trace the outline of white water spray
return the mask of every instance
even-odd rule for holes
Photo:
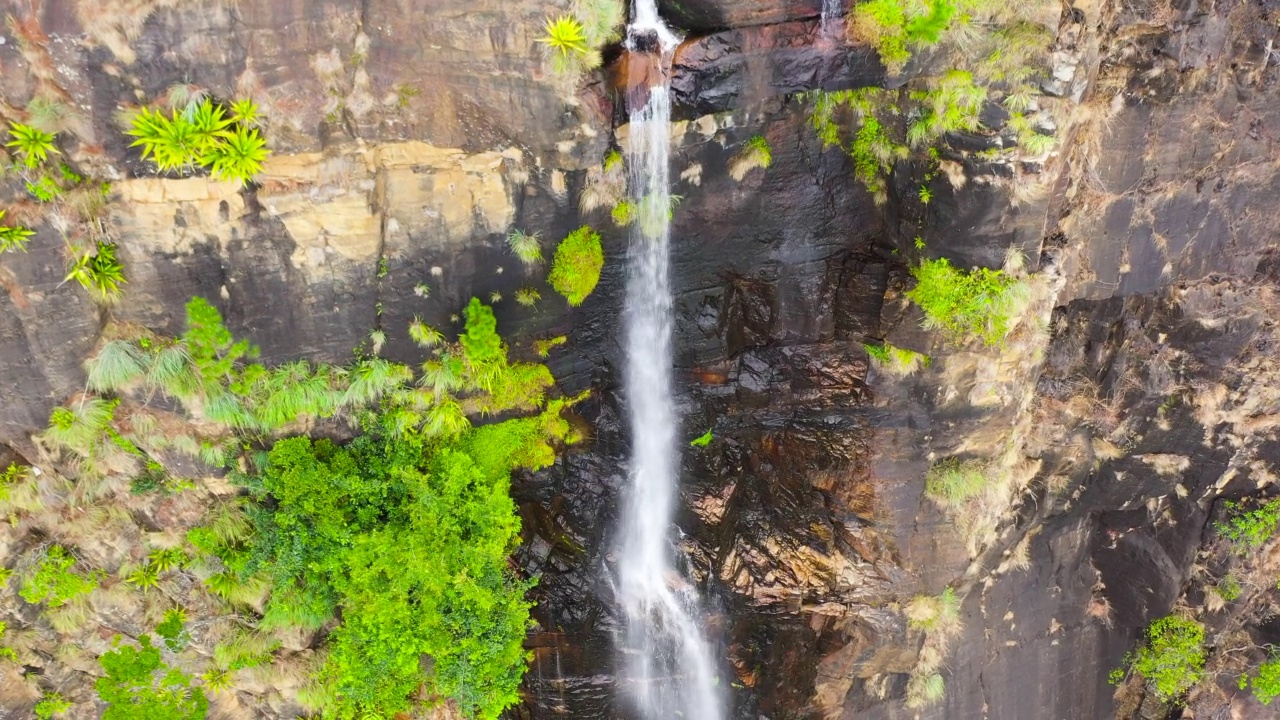
[[[630,187],[639,214],[632,226],[625,317],[626,353],[625,389],[632,432],[631,485],[625,508],[618,561],[618,593],[628,619],[622,648],[627,684],[640,716],[648,720],[721,720],[723,713],[711,649],[700,631],[697,589],[675,568],[669,533],[678,485],[677,418],[672,399],[671,374],[672,299],[668,279],[670,189],[669,172],[671,104],[666,85],[651,87],[645,107],[631,113],[628,158]],[[678,39],[661,22],[653,0],[638,0],[630,33],[656,34],[663,53],[672,52]]]

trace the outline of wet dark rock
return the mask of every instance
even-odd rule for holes
[[[817,18],[821,15],[823,0],[659,0],[659,10],[663,17],[676,27],[692,31],[703,32],[750,26],[774,24],[795,20]]]
[[[680,113],[687,117],[717,112],[761,102],[769,97],[819,89],[834,90],[880,85],[885,81],[885,72],[874,50],[868,46],[851,44],[844,38],[823,37],[818,22],[806,21],[733,29],[685,41],[676,52],[672,74],[671,92]]]

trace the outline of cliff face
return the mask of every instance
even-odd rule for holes
[[[925,55],[903,75],[888,77],[871,49],[821,34],[818,3],[688,1],[663,9],[692,36],[675,57],[672,83],[681,119],[671,127],[679,206],[673,219],[678,401],[687,439],[713,430],[710,446],[685,450],[679,529],[692,574],[703,588],[738,717],[1111,717],[1118,712],[1106,679],[1145,624],[1182,600],[1200,603],[1192,568],[1218,497],[1251,494],[1272,478],[1274,393],[1270,371],[1276,220],[1264,204],[1280,187],[1271,128],[1279,122],[1273,48],[1276,8],[1265,3],[1077,3],[1057,9],[1048,89],[1061,106],[1060,149],[1039,163],[984,160],[982,137],[954,136],[943,158],[962,180],[939,182],[931,202],[918,200],[924,167],[902,162],[891,179],[887,205],[875,205],[846,153],[821,147],[798,91],[898,84],[946,63]],[[377,328],[387,333],[386,357],[415,361],[406,326],[416,316],[444,329],[471,295],[497,293],[499,329],[517,345],[564,333],[570,341],[548,361],[565,391],[593,390],[579,409],[592,441],[550,469],[515,481],[525,532],[516,562],[539,580],[526,696],[515,717],[625,717],[611,666],[617,618],[608,579],[627,449],[618,334],[627,238],[602,209],[583,213],[578,202],[607,148],[626,139],[625,117],[603,72],[572,88],[549,72],[536,42],[549,9],[531,2],[213,2],[48,0],[5,8],[15,18],[1,50],[0,115],[18,120],[34,95],[58,97],[74,110],[66,130],[75,163],[112,182],[108,221],[129,274],[124,301],[101,309],[65,276],[65,248],[53,218],[25,209],[36,234],[27,253],[0,258],[0,445],[35,461],[30,435],[85,381],[82,366],[109,320],[176,332],[186,300],[201,295],[221,306],[232,329],[262,347],[264,361],[343,359]],[[203,87],[219,97],[252,96],[262,105],[274,154],[256,188],[149,175],[113,122],[116,106],[163,95],[176,82]],[[1002,349],[944,342],[903,298],[916,236],[959,264],[1000,265],[1012,247],[1039,276],[1028,317]],[[505,248],[509,228],[540,232],[549,244],[587,222],[605,234],[606,268],[594,296],[573,310]],[[951,586],[963,594],[963,632],[951,642],[945,699],[930,708],[905,709],[902,696],[923,644],[901,614],[907,599]],[[1006,480],[974,526],[963,527],[922,494],[930,462],[950,456],[999,457]],[[862,343],[884,341],[932,355],[930,367],[901,380],[871,366]],[[774,164],[735,182],[726,171],[742,144],[757,133],[770,141]],[[274,718],[297,710],[250,686],[235,707]],[[1209,701],[1259,711],[1227,681]],[[534,309],[510,300],[525,285],[546,298]],[[1222,631],[1250,626],[1250,613],[1235,613]]]

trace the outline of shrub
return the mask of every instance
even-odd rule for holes
[[[1243,504],[1231,501],[1223,502],[1228,518],[1224,521],[1215,522],[1214,528],[1220,535],[1231,543],[1236,551],[1242,554],[1258,549],[1275,535],[1280,523],[1280,497],[1268,501],[1258,508],[1246,511]]]
[[[851,26],[856,37],[873,45],[887,68],[896,73],[911,58],[910,45],[933,45],[939,42],[956,14],[956,0],[927,0],[921,3],[904,0],[871,0],[856,5],[851,16]]]
[[[55,716],[64,713],[72,707],[72,704],[63,697],[60,693],[54,692],[47,692],[42,697],[34,706],[33,710],[35,717],[41,720],[49,720]]]
[[[15,148],[27,168],[34,168],[47,160],[50,153],[61,154],[55,145],[55,136],[51,134],[30,126],[17,123],[11,123],[9,133],[12,139],[5,147]]]
[[[87,577],[71,571],[77,560],[59,545],[52,545],[31,575],[23,581],[19,594],[27,602],[33,604],[46,603],[47,608],[58,608],[90,592],[97,587],[97,573]]]
[[[116,638],[116,649],[103,654],[98,660],[106,674],[94,683],[99,697],[108,704],[101,720],[200,720],[207,715],[209,703],[202,690],[192,686],[190,676],[163,663],[159,649],[153,647],[149,636],[144,634],[138,637],[139,648],[119,644],[119,637]]]
[[[559,74],[572,76],[578,73],[595,68],[600,64],[601,58],[598,47],[593,45],[582,22],[572,15],[562,15],[557,18],[547,18],[544,30],[544,35],[537,41],[546,47],[552,63],[553,71]]]
[[[980,125],[980,114],[987,97],[987,87],[975,84],[972,73],[959,70],[951,70],[932,83],[931,89],[912,92],[910,98],[920,103],[923,111],[921,117],[909,127],[907,136],[909,144],[914,147],[926,144],[947,133],[976,130]]]
[[[925,315],[925,327],[940,328],[957,337],[976,336],[989,346],[1000,343],[1009,332],[1016,317],[1022,311],[1026,293],[1025,284],[1001,271],[980,267],[968,273],[954,268],[946,258],[922,262],[910,271],[917,281],[917,286],[906,294],[909,299],[920,305]]]
[[[557,248],[548,281],[554,289],[566,298],[571,306],[579,306],[591,293],[597,285],[603,265],[604,259],[599,235],[586,225],[566,237]]]
[[[635,221],[638,211],[638,206],[634,201],[628,200],[623,200],[615,204],[611,212],[611,216],[616,226],[621,227],[626,227]]]
[[[1243,690],[1247,683],[1254,697],[1264,705],[1269,705],[1276,697],[1280,697],[1280,658],[1273,657],[1259,666],[1255,672],[1241,677],[1239,687]]]
[[[1206,656],[1204,645],[1205,634],[1203,625],[1193,620],[1170,614],[1153,622],[1147,630],[1145,644],[1128,658],[1128,664],[1135,671],[1141,674],[1162,701],[1175,700],[1183,695],[1202,679]]]
[[[956,458],[949,458],[931,465],[925,476],[925,492],[932,499],[940,504],[953,507],[961,504],[982,492],[987,484],[987,465],[980,460],[970,460],[962,461]]]
[[[75,279],[96,299],[102,302],[111,302],[121,294],[120,286],[127,282],[123,273],[123,267],[116,257],[117,246],[113,243],[99,241],[93,254],[81,254],[71,267],[64,281]]]
[[[921,708],[935,703],[941,700],[945,694],[945,681],[941,674],[936,673],[912,673],[908,680],[905,692],[905,706],[914,709]]]

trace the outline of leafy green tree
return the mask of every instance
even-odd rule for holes
[[[586,225],[568,235],[557,248],[548,281],[554,289],[566,298],[571,306],[579,306],[594,289],[598,283],[604,260],[599,235]]]
[[[1263,663],[1252,673],[1244,675],[1240,678],[1239,685],[1240,689],[1244,689],[1247,685],[1255,698],[1264,705],[1269,705],[1276,697],[1280,697],[1280,659],[1273,655],[1271,659]]]
[[[1152,622],[1147,631],[1145,644],[1129,657],[1130,668],[1141,674],[1162,701],[1175,700],[1183,695],[1202,679],[1207,655],[1204,646],[1205,633],[1203,625],[1191,619],[1172,614]]]
[[[428,433],[389,427],[386,419],[343,448],[325,439],[291,438],[277,442],[262,475],[243,479],[258,501],[250,510],[255,529],[249,544],[250,557],[242,573],[266,573],[274,588],[266,607],[266,624],[316,628],[342,613],[340,623],[329,636],[329,657],[320,679],[335,697],[332,717],[388,716],[410,709],[410,698],[424,682],[432,694],[454,699],[468,714],[490,719],[515,702],[526,659],[522,644],[529,622],[528,582],[513,575],[507,557],[518,541],[520,523],[508,491],[510,471],[518,467],[539,468],[555,460],[551,443],[565,440],[570,426],[558,415],[565,402],[557,400],[541,414],[471,429],[445,441]],[[423,658],[430,658],[433,672],[423,676]]]
[[[119,644],[118,636],[116,649],[103,654],[98,660],[106,674],[94,683],[99,697],[109,705],[102,716],[102,720],[197,720],[207,717],[209,702],[200,687],[191,687],[191,676],[162,663],[160,650],[152,646],[150,637],[144,634],[138,637],[139,648]]]

